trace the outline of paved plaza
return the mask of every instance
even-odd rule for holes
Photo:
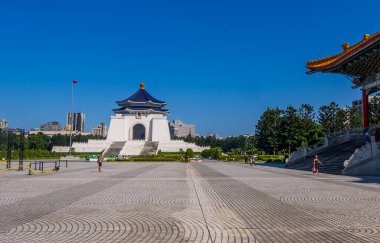
[[[15,171],[0,173],[0,242],[380,242],[380,178],[359,178],[323,174],[315,177],[308,172],[261,166],[251,166],[242,164],[215,162],[208,162],[183,164],[177,163],[104,163],[102,174],[97,172],[96,163],[86,162],[74,162],[57,173],[27,176],[27,171],[19,172]]]

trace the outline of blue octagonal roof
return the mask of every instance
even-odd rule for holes
[[[123,106],[127,104],[128,103],[154,103],[164,105],[167,103],[159,100],[150,95],[145,89],[145,87],[143,83],[140,84],[140,89],[128,98],[122,101],[117,101],[116,103],[121,106]]]

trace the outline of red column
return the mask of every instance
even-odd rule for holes
[[[363,123],[363,128],[368,128],[369,126],[369,120],[368,113],[369,115],[368,108],[368,96],[366,92],[367,91],[363,89],[362,92],[362,107]]]

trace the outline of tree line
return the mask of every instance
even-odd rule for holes
[[[322,142],[325,136],[332,135],[340,131],[362,128],[362,115],[360,106],[349,106],[341,107],[335,102],[331,102],[330,104],[321,106],[317,111],[309,104],[303,104],[299,107],[289,106],[285,109],[273,108],[269,108],[263,112],[259,119],[253,136],[245,136],[229,137],[221,139],[212,135],[206,136],[186,137],[184,141],[194,143],[200,146],[209,146],[213,148],[220,148],[224,153],[239,154],[246,151],[253,150],[267,154],[291,153],[303,146],[310,146],[317,143]],[[380,95],[377,95],[372,98],[369,108],[369,116],[371,127],[377,126],[380,119]]]
[[[356,129],[362,129],[362,117],[361,106],[349,106],[341,107],[335,102],[331,102],[330,104],[321,106],[317,112],[314,109],[310,104],[302,104],[297,110],[294,106],[289,106],[283,110],[276,108],[268,108],[261,116],[256,126],[255,138],[257,148],[267,153],[274,154],[284,151],[292,152],[303,146],[309,146],[322,141],[325,136],[332,135],[340,131]],[[369,114],[370,127],[377,127],[380,120],[380,94],[376,94],[371,100],[369,106]]]
[[[331,102],[330,104],[321,106],[317,111],[310,104],[303,104],[299,107],[289,106],[285,109],[273,108],[269,108],[263,112],[257,123],[254,135],[244,136],[235,136],[224,138],[219,138],[214,135],[193,137],[189,135],[185,138],[175,138],[182,139],[187,142],[194,143],[199,146],[208,146],[212,148],[219,148],[212,152],[219,151],[236,155],[251,151],[267,154],[278,154],[293,152],[303,146],[310,146],[323,140],[326,135],[333,134],[340,131],[348,129],[360,129],[362,125],[361,107],[353,106],[340,107],[337,103]],[[25,149],[36,150],[51,150],[53,146],[69,146],[69,135],[64,135],[58,134],[50,137],[41,133],[29,135],[25,140]],[[377,126],[380,119],[380,95],[377,95],[372,98],[369,108],[369,116],[371,126]],[[86,142],[90,139],[103,139],[102,137],[91,135],[73,135],[73,142]],[[7,133],[0,131],[0,149],[3,150],[7,148]],[[12,145],[12,149],[17,150],[19,147],[19,136],[14,135]]]
[[[57,134],[52,136],[48,136],[42,133],[32,134],[25,137],[25,141],[24,146],[25,149],[36,150],[47,150],[51,151],[54,146],[70,146],[70,136],[68,135]],[[90,139],[105,139],[101,136],[89,135],[72,135],[72,142],[86,142]],[[0,132],[0,150],[6,150],[8,142],[8,132]],[[19,134],[14,133],[12,136],[12,143],[11,145],[13,150],[19,150],[20,138]]]

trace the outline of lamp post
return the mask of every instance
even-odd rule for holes
[[[70,120],[69,118],[70,126],[70,131],[69,148],[69,155],[72,155],[72,133],[74,126],[74,116],[73,112],[74,100],[74,84],[78,84],[78,81],[74,80],[72,81],[71,94],[71,99],[70,116]]]

